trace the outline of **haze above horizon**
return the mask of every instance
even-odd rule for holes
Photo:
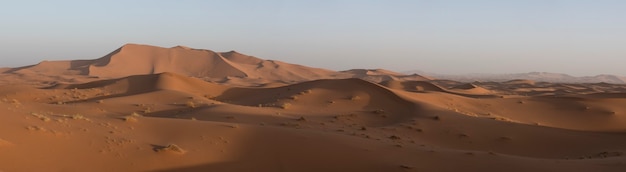
[[[584,75],[613,74],[626,76],[623,66],[626,62],[626,22],[626,1],[610,0],[587,1],[582,0],[474,1],[432,1],[428,0],[402,1],[358,1],[354,0],[322,1],[192,1],[155,1],[139,0],[130,2],[116,0],[95,2],[71,0],[49,1],[27,1],[5,2],[0,8],[0,18],[3,22],[2,26],[0,51],[1,67],[14,67],[33,64],[43,60],[66,60],[99,58],[127,43],[134,43],[168,47],[182,45],[194,48],[218,51],[236,51],[266,59],[273,59],[303,65],[339,70],[358,68],[382,68],[397,71],[418,70],[441,74],[486,73],[555,72],[580,76]]]

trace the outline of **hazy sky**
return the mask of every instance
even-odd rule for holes
[[[32,1],[28,0],[12,1],[1,0],[0,9],[0,66],[18,66],[36,63],[42,60],[79,59],[93,59],[101,57],[126,43],[135,43],[169,47],[180,45],[217,51],[234,50],[257,57],[337,70],[356,68],[383,68],[397,71],[414,70],[451,74],[468,73],[509,73],[539,71],[567,73],[577,75],[613,74],[626,75],[626,1],[620,0],[447,0],[380,0],[376,1],[358,0],[313,1],[295,0],[226,0],[222,1],[198,0],[159,1],[155,0],[125,0],[90,1],[78,0]]]

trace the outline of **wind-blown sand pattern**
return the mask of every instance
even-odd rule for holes
[[[570,84],[514,80],[503,82],[481,82],[465,83],[416,75],[405,75],[381,69],[334,71],[257,58],[232,51],[223,53],[184,47],[164,48],[144,45],[128,44],[101,58],[93,60],[51,61],[25,67],[0,69],[0,171],[625,171],[626,165],[626,86],[603,83]]]

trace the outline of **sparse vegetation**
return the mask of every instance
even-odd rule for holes
[[[353,95],[355,96],[351,96],[349,99],[353,101],[359,100],[362,98],[359,96]]]
[[[291,105],[290,103],[289,103],[283,103],[278,106],[283,109],[287,109],[292,106]]]
[[[25,128],[29,130],[32,131],[48,131],[44,128],[39,126],[29,126]]]
[[[179,154],[184,154],[187,152],[176,144],[169,144],[169,145],[162,147],[157,147],[153,149],[157,152],[169,152]]]
[[[441,117],[439,116],[434,116],[433,119],[435,120],[439,120],[437,121],[441,120]]]
[[[51,119],[45,115],[36,113],[31,113],[31,115],[36,117],[41,120],[45,122],[49,122]]]
[[[123,119],[128,122],[136,122],[139,120],[137,119],[143,116],[135,112],[131,113],[133,114],[124,117]]]
[[[187,107],[192,108],[196,108],[196,106],[195,102],[194,102],[190,100],[191,101],[187,101],[185,104]]]
[[[301,117],[296,120],[298,121],[307,121],[307,119],[303,117]]]
[[[289,99],[293,100],[297,100],[299,98],[297,96],[293,95],[294,96],[290,96]]]
[[[378,114],[383,114],[386,112],[382,109],[376,109],[378,110],[374,110],[373,113]]]
[[[305,90],[299,93],[301,95],[309,94],[313,91],[309,89],[308,89],[306,90]]]
[[[72,115],[71,118],[71,119],[78,120],[88,120],[88,119],[84,117],[85,116],[78,114],[74,114],[76,115]]]

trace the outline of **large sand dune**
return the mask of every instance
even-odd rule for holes
[[[147,45],[133,44],[127,44],[100,58],[91,60],[51,61],[44,61],[35,65],[9,69],[0,69],[0,73],[14,75],[6,75],[2,77],[12,77],[19,75],[12,80],[33,84],[51,81],[67,83],[81,83],[101,79],[111,79],[135,75],[156,74],[166,72],[176,73],[231,85],[246,86],[256,86],[271,83],[280,83],[279,85],[322,79],[359,78],[375,82],[379,82],[392,79],[401,80],[430,80],[431,78],[418,75],[406,75],[382,69],[372,70],[358,69],[338,72],[324,69],[310,67],[273,60],[265,60],[232,51],[222,53],[201,49],[194,49],[182,46],[178,46],[170,48],[165,48]]]
[[[479,82],[467,83],[430,78],[417,75],[403,75],[391,71],[362,69],[338,72],[252,57],[232,51],[223,53],[180,47],[166,48],[129,44],[99,59],[86,60],[43,62],[33,66],[5,69],[0,80],[0,171],[625,171],[626,165],[626,86],[602,83],[574,84],[513,80],[505,82]]]

